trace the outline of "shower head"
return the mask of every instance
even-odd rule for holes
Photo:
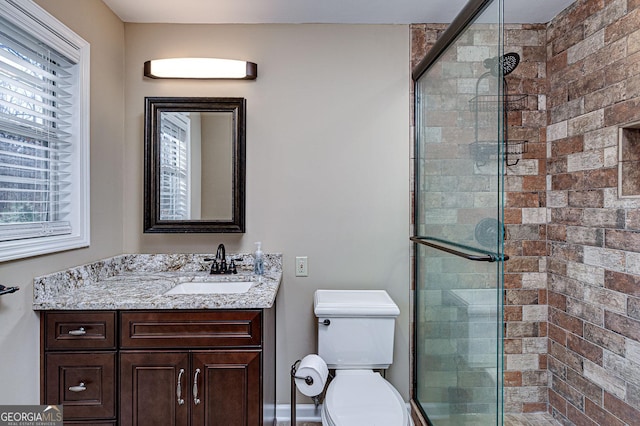
[[[518,65],[520,60],[520,56],[514,52],[510,52],[498,57],[489,58],[484,60],[483,64],[485,68],[489,69],[491,74],[497,78],[500,74],[500,69],[502,69],[502,75],[503,77],[513,72]]]

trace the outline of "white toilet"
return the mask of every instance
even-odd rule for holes
[[[393,361],[393,352],[395,319],[399,314],[399,308],[384,290],[317,290],[314,299],[314,311],[318,321],[318,355],[326,362],[328,367],[336,370],[335,378],[331,381],[327,390],[322,409],[322,426],[409,426],[413,425],[406,406],[399,392],[374,369],[386,369]]]

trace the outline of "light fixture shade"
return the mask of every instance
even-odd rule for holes
[[[144,62],[144,76],[152,78],[195,79],[239,79],[254,80],[257,76],[257,63],[236,60],[212,58],[172,58],[168,59],[157,59]]]

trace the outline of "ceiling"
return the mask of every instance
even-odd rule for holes
[[[465,4],[467,0],[102,0],[125,22],[154,23],[325,23],[371,24],[450,23]],[[547,23],[561,11],[571,4],[574,0],[505,0],[505,23]]]

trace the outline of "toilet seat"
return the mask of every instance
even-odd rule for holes
[[[331,382],[327,390],[322,410],[322,426],[408,426],[413,424],[409,416],[408,411],[402,398],[396,389],[378,373],[371,370],[336,370],[336,376]]]

